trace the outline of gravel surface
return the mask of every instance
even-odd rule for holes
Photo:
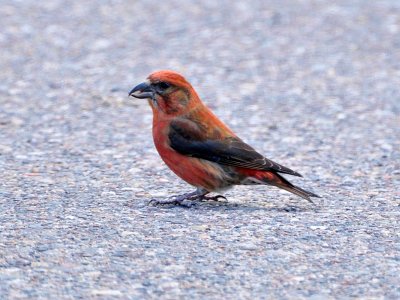
[[[328,299],[337,298],[400,299],[400,1],[237,1],[133,1],[113,0],[91,1],[14,1],[2,0],[0,11],[0,299],[114,299],[190,299],[210,299],[233,298]],[[148,200],[191,191],[191,187],[173,175],[158,157],[151,138],[151,112],[146,102],[126,97],[129,90],[153,71],[164,67],[181,72],[192,82],[205,102],[245,140],[267,156],[303,174],[305,179],[293,178],[293,182],[322,196],[314,206],[297,197],[271,187],[238,187],[226,193],[228,203],[201,203],[192,208],[147,206]]]

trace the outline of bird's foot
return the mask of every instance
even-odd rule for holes
[[[151,199],[148,204],[151,205],[155,206],[160,205],[175,205],[187,207],[190,207],[194,205],[193,201],[201,199],[202,195],[201,195],[196,191],[194,192],[188,193],[181,195],[175,196],[165,199]]]
[[[203,195],[200,200],[209,201],[226,202],[228,201],[226,197],[222,195],[210,196]]]

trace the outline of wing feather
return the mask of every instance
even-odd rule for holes
[[[241,140],[237,137],[233,137],[214,139],[206,138],[204,133],[202,133],[202,128],[194,122],[186,120],[177,120],[172,122],[171,121],[169,134],[170,146],[176,151],[184,155],[204,159],[224,165],[266,171],[274,171],[301,177],[300,174],[292,170],[264,157],[253,148]]]

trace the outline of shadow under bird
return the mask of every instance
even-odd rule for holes
[[[163,70],[150,74],[146,81],[136,86],[130,91],[129,96],[141,99],[147,99],[153,111],[153,135],[154,143],[162,159],[173,172],[187,182],[197,188],[194,192],[172,197],[166,199],[152,200],[155,204],[181,204],[186,205],[187,201],[226,198],[221,195],[212,197],[207,195],[212,192],[221,192],[235,185],[256,185],[263,184],[275,186],[297,195],[311,202],[311,197],[319,197],[319,196],[294,185],[281,175],[285,174],[302,177],[299,173],[266,158],[240,139],[232,130],[213,114],[211,110],[203,103],[190,83],[181,75],[173,71]]]

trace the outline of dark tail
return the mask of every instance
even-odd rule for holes
[[[311,199],[311,197],[314,197],[321,198],[321,197],[315,194],[300,188],[300,187],[295,186],[282,176],[278,174],[274,174],[279,178],[279,182],[273,181],[275,182],[269,184],[272,184],[278,187],[288,191],[305,199],[314,204],[314,203]]]

